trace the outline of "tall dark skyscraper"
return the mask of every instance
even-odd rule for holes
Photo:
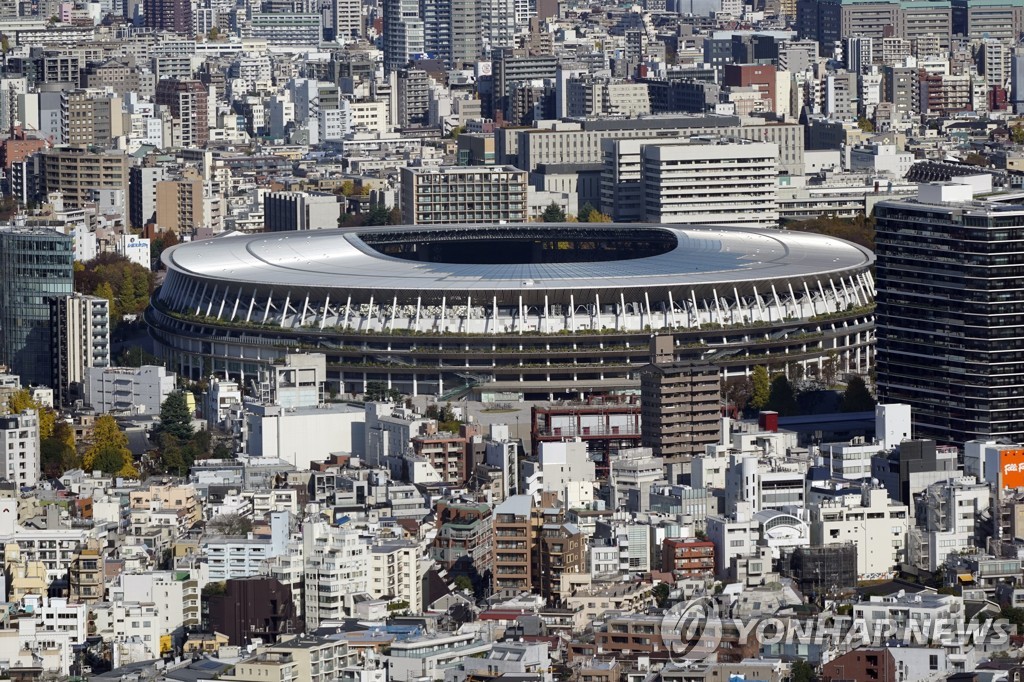
[[[877,302],[877,379],[880,402],[911,404],[916,436],[955,443],[982,438],[1005,437],[1019,443],[1024,437],[1024,258],[1024,205],[971,201],[970,189],[958,184],[923,185],[917,200],[887,201],[876,206]]]
[[[51,229],[9,227],[0,229],[0,363],[8,365],[26,383],[49,385],[51,381],[51,338],[49,297],[71,295],[73,287],[73,239]]]

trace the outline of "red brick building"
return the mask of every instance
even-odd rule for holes
[[[677,577],[700,577],[713,574],[715,563],[714,543],[709,541],[703,541],[696,538],[667,538],[663,541],[662,550],[662,570],[671,573]]]

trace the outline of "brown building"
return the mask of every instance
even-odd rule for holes
[[[548,599],[558,595],[562,573],[582,573],[585,568],[585,537],[577,526],[565,522],[563,509],[552,506],[535,507],[531,495],[512,495],[494,509],[494,557],[493,584],[494,590],[533,591]]]
[[[726,64],[723,75],[723,85],[731,87],[754,87],[760,95],[762,100],[768,103],[769,111],[775,111],[774,103],[776,90],[776,67],[772,65],[752,65]]]
[[[173,138],[174,146],[184,148],[204,148],[209,139],[208,112],[208,87],[198,80],[186,80],[173,78],[161,79],[157,84],[155,103],[168,108],[174,120]]]
[[[450,433],[436,433],[432,434],[416,436],[411,439],[415,456],[427,459],[445,483],[456,485],[464,485],[469,479],[472,472],[472,462],[467,450],[467,439],[459,435]]]
[[[662,571],[670,572],[677,577],[701,577],[713,574],[715,569],[714,560],[714,543],[709,541],[702,541],[695,538],[666,538],[662,545]]]
[[[67,144],[111,146],[115,139],[124,135],[121,97],[90,88],[61,92],[62,141]]]
[[[642,439],[643,446],[652,448],[654,455],[665,459],[670,471],[670,480],[674,482],[679,472],[670,470],[695,455],[704,453],[706,445],[717,443],[720,436],[720,371],[714,365],[675,361],[673,336],[653,336],[651,364],[641,369]]]
[[[143,0],[144,27],[157,31],[167,31],[182,34],[191,34],[193,29],[191,0]]]
[[[204,632],[224,633],[232,645],[245,645],[253,639],[259,638],[265,643],[277,642],[284,635],[297,634],[302,631],[302,620],[296,612],[291,590],[274,579],[258,576],[225,581],[222,593],[211,593],[208,585],[202,600],[202,622]]]
[[[474,580],[490,575],[493,564],[494,533],[490,506],[486,504],[460,504],[442,500],[436,507],[438,530],[430,549],[430,557],[451,574],[464,575]]]
[[[139,71],[135,66],[133,57],[121,59],[110,59],[101,63],[95,63],[88,66],[85,77],[87,88],[111,88],[117,95],[124,97],[126,93],[139,92],[142,82]]]
[[[122,152],[113,151],[93,152],[83,147],[56,147],[42,152],[42,191],[44,195],[56,191],[62,192],[66,208],[83,208],[85,204],[96,200],[96,190],[110,189],[123,191],[127,197],[128,185],[128,157]]]
[[[186,178],[180,180],[156,182],[155,222],[158,227],[179,234],[188,234],[205,225],[205,207],[203,193],[203,181],[198,178]]]
[[[91,542],[80,549],[73,556],[69,566],[69,596],[72,601],[89,604],[96,603],[105,600],[105,569],[104,558],[98,542]]]
[[[558,442],[570,438],[580,438],[587,446],[588,453],[596,464],[597,475],[599,479],[607,478],[611,459],[622,449],[641,446],[641,407],[639,403],[597,400],[590,403],[569,403],[546,406],[534,406],[531,410],[531,430],[532,452],[538,452],[542,442]]]

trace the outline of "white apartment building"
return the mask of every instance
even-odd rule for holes
[[[641,151],[641,170],[646,221],[657,223],[775,227],[778,221],[776,191],[778,172],[778,145],[771,143],[746,143],[692,138],[690,144],[645,144]]]
[[[909,508],[890,500],[885,489],[865,483],[859,503],[846,497],[839,501],[823,501],[810,506],[811,545],[822,545],[855,543],[857,550],[857,572],[859,580],[888,579],[894,574],[894,568],[906,558],[907,535],[909,528]]]
[[[305,613],[307,629],[317,628],[322,621],[342,619],[351,613],[354,595],[369,593],[370,559],[370,545],[356,530],[333,526],[321,521],[307,521],[303,526],[303,553],[305,568]]]
[[[121,586],[110,591],[120,600],[128,599],[154,603],[158,615],[160,634],[164,636],[169,635],[175,644],[181,644],[184,640],[187,629],[199,627],[201,622],[200,605],[200,591],[198,581],[189,575],[180,576],[174,571],[157,571],[149,573],[121,574]]]
[[[270,537],[257,537],[250,533],[248,537],[212,537],[204,539],[202,549],[208,560],[209,581],[220,581],[263,574],[266,562],[272,558],[286,553],[288,547],[290,516],[289,511],[271,513],[271,530]]]
[[[39,453],[40,445],[38,414],[31,408],[19,414],[0,416],[0,470],[3,478],[21,488],[37,486],[40,467]]]
[[[94,604],[90,608],[90,614],[94,624],[94,634],[111,643],[113,652],[113,665],[116,667],[160,658],[160,615],[155,604],[135,601],[118,601]]]
[[[484,654],[491,650],[492,644],[479,638],[476,633],[469,632],[461,634],[446,634],[393,642],[387,655],[390,682],[412,682],[422,679],[438,680],[444,678],[446,669],[469,657]]]
[[[991,492],[988,484],[980,483],[972,476],[963,476],[931,484],[925,490],[923,499],[918,507],[916,517],[918,525],[910,529],[908,541],[908,561],[924,570],[935,571],[945,564],[949,555],[973,549],[977,546],[979,523],[991,504]]]
[[[419,550],[417,544],[407,541],[391,541],[372,547],[369,557],[370,572],[368,584],[370,594],[376,599],[390,599],[397,602],[403,601],[409,604],[409,611],[416,614],[422,610],[421,581],[419,570]]]
[[[161,405],[168,395],[175,390],[176,375],[167,371],[164,367],[148,365],[137,368],[115,367],[91,367],[88,372],[88,390],[86,394],[86,402],[98,413],[125,413],[158,414]]]
[[[731,508],[741,502],[748,502],[754,511],[773,509],[779,510],[793,506],[803,506],[806,498],[805,484],[806,462],[797,460],[790,461],[780,457],[769,457],[763,458],[752,455],[742,455],[732,454],[725,478],[726,508]]]
[[[76,293],[50,299],[50,309],[52,348],[54,362],[52,383],[58,405],[67,405],[84,398],[89,369],[95,367],[102,368],[110,366],[110,333],[109,302],[105,298]]]

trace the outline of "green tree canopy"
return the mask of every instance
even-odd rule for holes
[[[192,418],[185,395],[182,391],[175,391],[168,395],[161,407],[159,424],[154,428],[154,433],[158,438],[163,434],[167,434],[174,438],[181,444],[191,439],[193,435]]]
[[[155,284],[154,276],[149,268],[141,266],[118,254],[105,253],[75,269],[74,278],[76,291],[105,298],[110,302],[111,324],[116,326],[124,315],[140,315],[148,306],[149,298]]]
[[[757,410],[765,409],[770,397],[771,383],[768,372],[766,367],[758,365],[753,369],[751,377],[752,389],[749,404],[752,409]]]
[[[865,380],[859,376],[853,376],[848,382],[846,390],[844,391],[841,408],[842,412],[859,412],[870,411],[874,409],[876,402],[867,387]]]
[[[779,374],[772,379],[769,398],[766,406],[768,410],[776,411],[781,416],[791,416],[797,414],[798,408],[795,396],[795,392],[787,377],[783,374]]]
[[[542,215],[542,221],[548,223],[566,222],[566,214],[562,207],[553,201],[545,209]]]
[[[131,453],[128,447],[127,438],[111,415],[100,415],[94,425],[92,443],[83,456],[83,468],[88,471],[93,471],[99,469],[109,473],[131,478],[137,477],[138,473],[133,466]],[[119,468],[114,466],[120,464]]]

